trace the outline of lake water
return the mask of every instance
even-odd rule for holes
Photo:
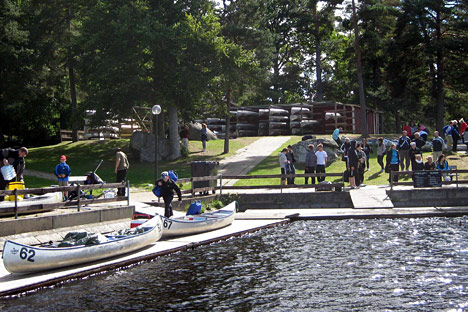
[[[77,281],[72,281],[51,289],[43,289],[25,296],[0,300],[0,311],[295,311],[463,311],[468,309],[468,219],[464,218],[390,219],[327,221],[301,221],[188,251],[165,256],[151,262]]]

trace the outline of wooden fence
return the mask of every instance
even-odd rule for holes
[[[46,211],[62,207],[77,206],[77,210],[80,211],[82,205],[119,201],[126,200],[128,205],[130,204],[130,185],[128,181],[127,182],[117,183],[108,183],[85,185],[80,185],[52,187],[8,190],[0,190],[0,196],[6,196],[4,195],[15,196],[14,205],[11,209],[17,219],[19,213],[27,213],[33,209],[36,209]],[[18,206],[18,195],[43,195],[48,193],[61,192],[76,192],[77,198],[72,200],[68,200],[64,202],[57,203],[43,204],[39,203],[21,207]],[[105,189],[122,188],[126,188],[127,196],[118,196],[111,198],[84,198],[80,195],[82,191],[91,191],[97,189]],[[10,208],[2,208],[3,213],[8,213]]]

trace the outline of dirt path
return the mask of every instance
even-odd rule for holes
[[[258,164],[272,153],[279,150],[285,142],[287,142],[292,137],[286,136],[279,137],[264,137],[237,151],[235,155],[231,156],[220,161],[220,164],[218,173],[224,175],[245,175],[250,171]],[[231,186],[238,180],[223,180],[223,185]]]

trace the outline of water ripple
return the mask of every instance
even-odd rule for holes
[[[70,283],[51,289],[42,290],[27,296],[0,301],[0,310],[5,311],[143,311],[297,311],[301,310],[316,311],[432,311],[437,310],[462,311],[468,307],[468,232],[467,218],[429,218],[425,219],[320,221],[296,222],[288,226],[264,230],[257,233],[160,258],[152,262]]]

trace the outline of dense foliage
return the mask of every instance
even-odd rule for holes
[[[226,100],[241,105],[287,103],[313,101],[336,101],[348,103],[361,103],[355,42],[359,43],[360,59],[366,106],[386,112],[386,132],[396,131],[403,121],[419,121],[433,128],[439,128],[448,120],[468,115],[468,84],[468,0],[355,0],[357,25],[353,23],[351,1],[285,0],[137,0],[78,0],[74,1],[0,0],[0,146],[13,139],[17,144],[34,145],[50,143],[57,139],[58,130],[82,127],[85,109],[96,110],[96,120],[130,117],[133,106],[148,106],[160,104],[166,112],[169,107],[177,109],[179,118],[187,120],[208,113],[226,114]],[[359,41],[355,41],[355,29],[359,35]]]

